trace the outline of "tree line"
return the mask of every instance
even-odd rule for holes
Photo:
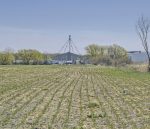
[[[31,49],[24,49],[17,51],[19,52],[14,53],[11,49],[8,49],[2,52],[0,52],[0,64],[3,65],[19,64],[25,64],[27,65],[32,64],[39,65],[37,64],[42,64],[47,63],[45,62],[51,59],[51,55],[49,54],[42,53],[37,50]]]
[[[102,46],[94,44],[87,46],[86,49],[87,55],[91,62],[96,65],[98,64],[111,65],[116,66],[126,64],[131,62],[132,61],[128,58],[128,54],[126,50],[122,47],[118,45],[114,44],[110,46]]]
[[[116,66],[120,64],[126,63],[129,61],[128,58],[127,52],[125,49],[118,45],[106,46],[100,46],[95,44],[91,44],[85,48],[87,54],[82,56],[85,62],[87,62],[91,64],[99,64],[112,65]],[[50,54],[42,53],[37,50],[31,49],[26,49],[18,50],[17,52],[13,52],[13,50],[9,49],[4,50],[6,51],[0,52],[0,64],[3,65],[20,64],[30,65],[29,64],[35,65],[44,64],[48,64],[48,61],[52,60],[52,59],[56,54]]]

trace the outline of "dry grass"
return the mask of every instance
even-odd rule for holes
[[[148,65],[146,64],[132,64],[127,66],[129,69],[141,72],[147,72],[147,69]]]

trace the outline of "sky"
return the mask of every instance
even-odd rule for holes
[[[89,45],[89,44],[108,45],[116,44],[120,45],[129,51],[132,50],[143,50],[141,43],[137,35],[136,31],[135,26],[139,17],[143,15],[149,18],[150,16],[150,0],[0,0],[0,51],[3,51],[4,49],[11,48],[16,51],[20,49],[36,49],[42,52],[53,53],[58,52],[68,39],[68,35],[72,35],[72,39],[74,43],[80,52],[81,53],[85,53],[85,47]]]

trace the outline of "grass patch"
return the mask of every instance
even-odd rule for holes
[[[92,101],[88,104],[88,108],[98,108],[99,107],[99,103],[95,100],[93,101]]]

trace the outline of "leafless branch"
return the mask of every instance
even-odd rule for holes
[[[147,55],[149,63],[148,69],[150,72],[150,55],[148,41],[148,36],[150,28],[150,23],[149,19],[144,17],[145,16],[141,16],[138,20],[136,27],[136,30],[139,37],[142,43],[142,45]]]

